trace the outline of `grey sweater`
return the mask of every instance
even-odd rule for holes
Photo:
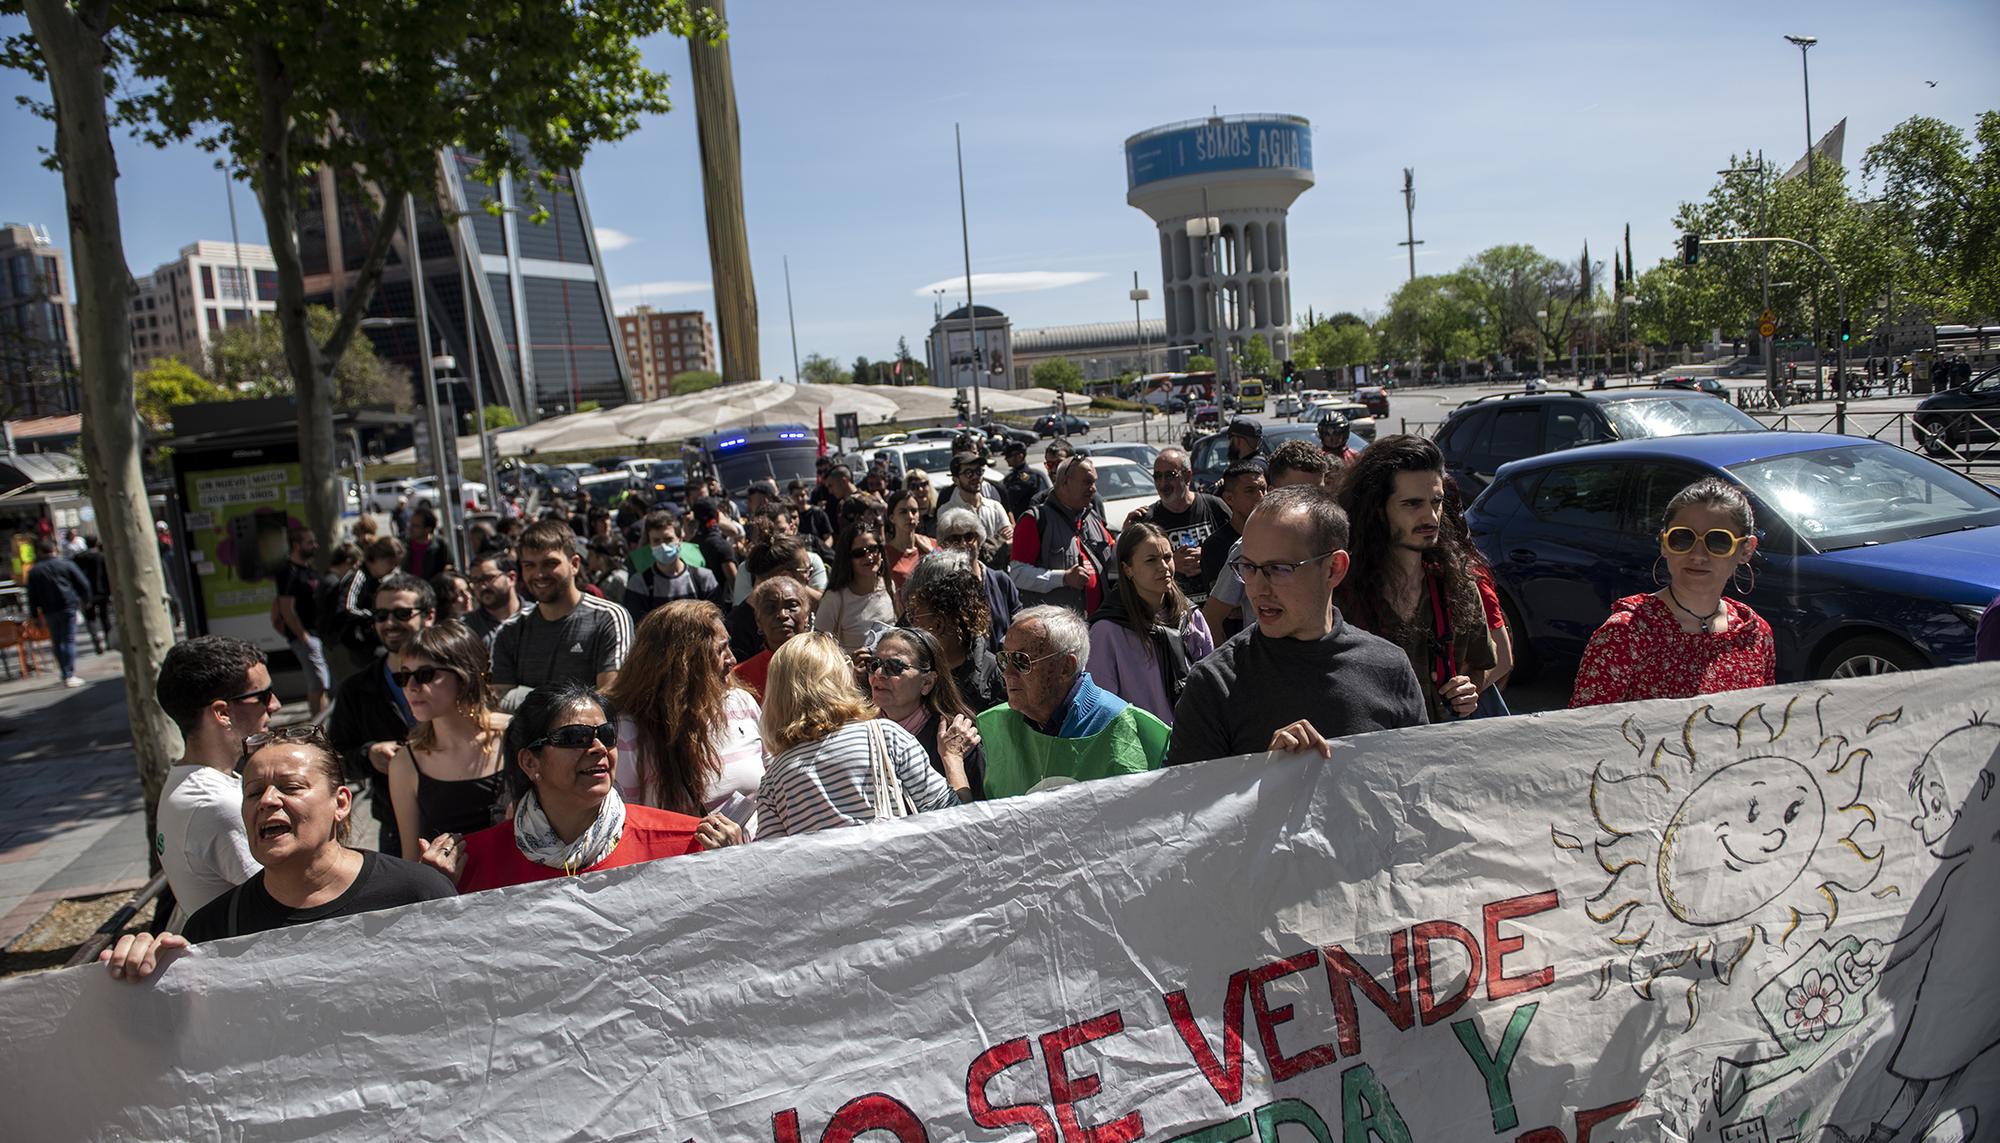
[[[1318,640],[1271,639],[1263,636],[1254,622],[1194,666],[1175,708],[1172,741],[1164,764],[1169,766],[1266,751],[1276,730],[1305,718],[1327,739],[1428,723],[1424,698],[1407,656],[1395,645],[1337,619],[1332,633]]]

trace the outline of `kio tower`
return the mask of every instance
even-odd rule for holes
[[[1144,131],[1125,140],[1129,204],[1147,213],[1159,228],[1164,304],[1169,346],[1196,346],[1213,356],[1224,344],[1239,352],[1251,337],[1262,337],[1276,358],[1284,359],[1289,348],[1290,300],[1286,212],[1298,195],[1313,185],[1310,125],[1303,117],[1269,114],[1216,117],[1172,124]],[[1185,348],[1171,359],[1185,361]]]

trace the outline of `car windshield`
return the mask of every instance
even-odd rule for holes
[[[1227,465],[1227,457],[1228,439],[1226,435],[1218,435],[1210,439],[1199,443],[1191,460],[1192,467],[1199,472],[1214,472],[1219,474]]]
[[[1740,464],[1729,468],[1757,497],[1777,511],[1799,535],[1823,551],[1920,537],[1988,525],[2000,525],[2000,495],[1957,473],[1889,444],[1872,443],[1847,445]]]
[[[657,461],[651,465],[649,473],[650,479],[656,480],[677,479],[685,480],[685,467],[684,462],[678,460]]]
[[[938,447],[928,448],[914,448],[906,450],[902,453],[902,470],[921,469],[933,475],[949,472],[952,452],[949,444]]]
[[[1156,493],[1149,471],[1137,465],[1105,465],[1097,468],[1097,493],[1103,500],[1112,501],[1144,496],[1151,497]]]
[[[1684,397],[1632,400],[1604,401],[1601,406],[1620,439],[1637,439],[1720,432],[1763,431],[1765,425],[1726,402],[1704,395],[1691,395]]]

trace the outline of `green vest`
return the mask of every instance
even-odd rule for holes
[[[1129,706],[1098,733],[1084,738],[1058,738],[1035,731],[1020,713],[1002,704],[976,716],[986,762],[985,792],[988,799],[1021,795],[1048,777],[1063,776],[1086,781],[1117,774],[1147,772],[1158,768],[1166,752],[1171,729],[1154,715],[1136,706]]]

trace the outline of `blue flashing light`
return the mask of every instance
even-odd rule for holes
[[[802,440],[806,439],[808,434],[801,431],[795,431],[793,432],[782,432],[778,434],[779,439],[784,440]]]
[[[719,442],[717,446],[718,450],[726,450],[743,446],[747,443],[747,437],[736,437]]]

